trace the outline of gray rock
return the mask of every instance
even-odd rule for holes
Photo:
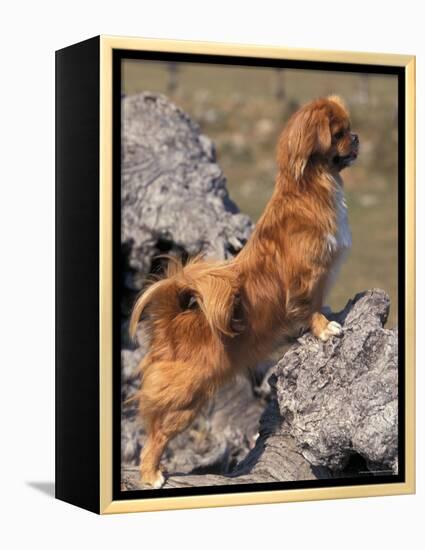
[[[208,137],[202,134],[198,125],[164,96],[150,93],[144,93],[123,98],[122,105],[123,118],[122,137],[122,239],[125,275],[125,284],[129,289],[138,290],[142,287],[145,277],[151,270],[154,257],[163,252],[194,256],[201,252],[218,259],[224,259],[236,253],[248,239],[252,229],[252,223],[246,215],[240,213],[229,197],[224,176],[216,161],[214,145]]]
[[[275,370],[277,398],[281,414],[289,426],[289,433],[294,437],[303,456],[313,465],[327,466],[333,472],[342,471],[353,454],[358,454],[375,469],[387,470],[397,473],[398,437],[397,423],[398,415],[398,374],[397,331],[384,329],[383,324],[387,318],[390,304],[388,296],[382,290],[373,290],[356,296],[338,317],[343,323],[344,333],[342,338],[334,338],[323,344],[308,333],[280,361]]]

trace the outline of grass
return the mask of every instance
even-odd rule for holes
[[[332,291],[328,305],[339,310],[355,293],[374,287],[384,288],[391,297],[390,327],[397,324],[397,82],[393,76],[311,71],[223,66],[186,63],[172,66],[162,62],[128,60],[123,62],[123,92],[128,95],[144,91],[164,93],[198,122],[203,132],[213,139],[217,149],[218,162],[227,178],[230,195],[240,208],[256,222],[273,190],[276,167],[274,161],[277,138],[290,114],[303,103],[315,97],[336,93],[343,97],[351,111],[353,128],[360,134],[361,148],[359,158],[355,165],[344,172],[351,228],[353,233],[353,249]]]

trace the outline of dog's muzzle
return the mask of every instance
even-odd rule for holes
[[[349,154],[344,156],[336,155],[333,160],[334,163],[337,167],[340,170],[351,165],[356,159],[358,155],[359,147],[359,138],[357,134],[351,132],[351,150]]]

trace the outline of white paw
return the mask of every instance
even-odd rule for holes
[[[330,337],[335,336],[342,334],[342,327],[339,323],[335,321],[330,321],[332,322],[329,322],[325,329],[319,334],[319,338],[323,341],[326,342]]]
[[[158,489],[162,487],[165,482],[165,479],[163,475],[159,470],[155,477],[148,479],[150,480],[144,480],[142,477],[142,485],[147,488]]]
[[[152,484],[152,488],[154,489],[158,489],[162,487],[165,481],[165,479],[162,473],[160,472],[159,471],[157,477]]]

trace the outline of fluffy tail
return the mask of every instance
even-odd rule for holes
[[[199,257],[190,261],[184,266],[174,258],[168,265],[166,277],[154,283],[142,294],[138,298],[134,306],[130,320],[130,336],[134,338],[139,320],[146,309],[151,306],[151,310],[156,319],[166,318],[172,319],[190,310],[194,323],[199,322],[199,315],[203,315],[214,332],[233,337],[244,330],[244,317],[239,288],[238,274],[232,265],[226,262],[208,262]]]
[[[160,255],[155,258],[164,258],[168,260],[166,273],[163,279],[158,280],[155,276],[150,280],[154,282],[145,290],[141,293],[134,304],[130,319],[129,328],[130,337],[134,339],[139,321],[147,306],[151,304],[155,298],[160,297],[162,292],[164,292],[168,284],[170,279],[183,270],[183,265],[181,260],[173,256],[167,255]]]
[[[144,311],[154,298],[155,296],[159,294],[164,287],[167,281],[166,279],[157,282],[153,284],[144,292],[140,295],[136,301],[131,314],[129,326],[129,332],[132,339],[134,339],[139,321]]]

